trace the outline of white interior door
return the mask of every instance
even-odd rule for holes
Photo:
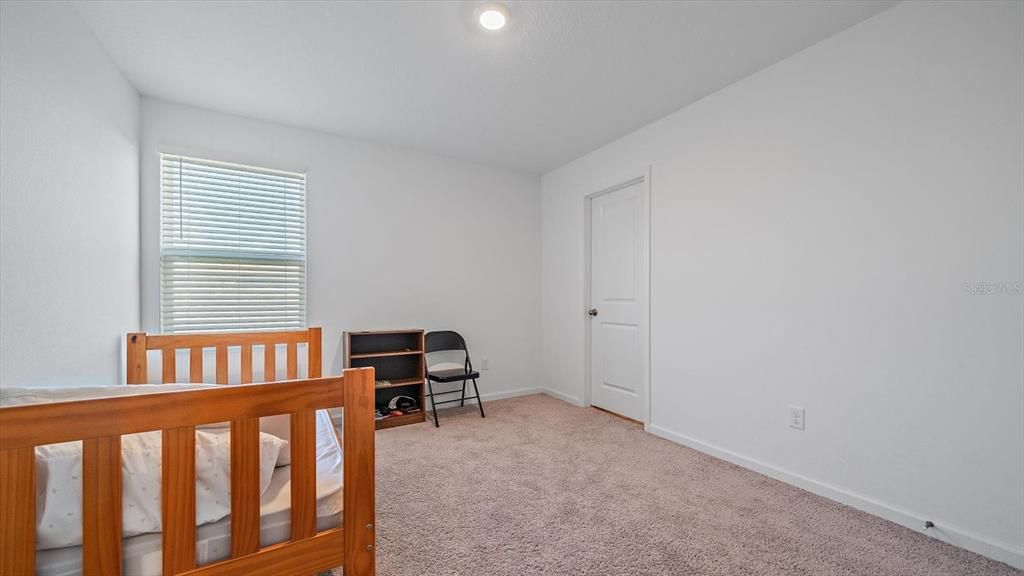
[[[591,404],[641,422],[647,421],[648,319],[648,268],[647,264],[648,220],[646,182],[642,180],[591,198],[591,264],[590,268],[591,376]]]

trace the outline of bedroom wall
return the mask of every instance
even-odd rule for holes
[[[1015,565],[1024,567],[1024,399],[1022,266],[1024,48],[1022,3],[910,3],[898,6],[548,174],[543,177],[542,351],[546,386],[576,403],[584,400],[583,197],[651,169],[652,432],[918,529],[928,519],[937,525],[929,534]],[[789,405],[806,408],[806,431],[787,428]],[[967,283],[1010,284],[1008,290],[985,295],[970,294]]]
[[[477,367],[486,356],[491,368],[481,374],[481,391],[485,399],[536,391],[539,385],[540,177],[392,147],[358,142],[330,135],[144,98],[142,108],[142,278],[143,324],[146,331],[159,331],[159,151],[165,151],[307,173],[307,320],[324,328],[325,371],[339,373],[342,365],[341,338],[343,330],[401,328],[454,329],[466,335]]]
[[[91,384],[116,384],[122,377],[120,355],[122,334],[140,327],[138,189],[139,97],[68,3],[0,2],[0,263],[0,386]]]

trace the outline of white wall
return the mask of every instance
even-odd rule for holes
[[[1022,363],[1022,157],[1024,47],[1021,3],[904,3],[543,177],[543,362],[546,385],[568,399],[584,399],[583,196],[637,175],[650,164],[652,175],[652,431],[919,529],[926,518],[937,523],[931,534],[1019,566],[1024,565],[1024,378]],[[1018,283],[1013,295],[967,295],[965,282]],[[806,407],[806,432],[787,428],[787,406]]]
[[[307,322],[324,327],[325,371],[340,373],[342,330],[399,328],[454,329],[465,335],[477,365],[486,356],[492,367],[481,375],[480,386],[485,399],[522,392],[539,386],[540,177],[391,147],[356,142],[327,134],[281,126],[145,98],[142,107],[142,183],[143,325],[147,331],[159,331],[159,151],[165,151],[307,173]]]
[[[119,358],[123,334],[139,328],[138,125],[140,97],[115,66],[69,3],[4,2],[0,6],[0,257],[0,385],[115,384],[123,378]]]

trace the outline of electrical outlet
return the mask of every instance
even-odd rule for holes
[[[481,360],[481,369],[484,370],[489,370],[490,366],[489,358],[484,356]]]
[[[805,412],[804,408],[801,407],[789,406],[789,427],[799,430],[805,430],[804,420]]]

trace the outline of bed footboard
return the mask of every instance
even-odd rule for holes
[[[343,565],[347,576],[375,575],[374,376],[372,369],[345,370],[343,376],[111,398],[0,408],[0,563],[0,574],[16,576],[35,573],[35,446],[82,440],[83,534],[83,574],[121,574],[121,435],[162,430],[163,575],[205,576],[228,574],[264,575],[307,574]],[[231,559],[201,567],[195,567],[195,426],[231,421]],[[291,414],[291,540],[260,549],[259,417]],[[344,413],[344,447],[343,526],[316,532],[315,410],[342,406]]]

